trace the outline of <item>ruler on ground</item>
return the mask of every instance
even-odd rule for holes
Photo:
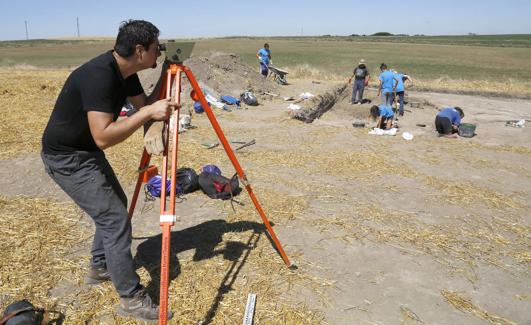
[[[256,294],[250,293],[248,296],[243,320],[242,325],[252,325],[253,323],[254,313],[256,301]]]

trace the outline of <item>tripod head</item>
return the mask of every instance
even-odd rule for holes
[[[174,64],[182,64],[186,59],[190,57],[192,51],[195,44],[194,42],[175,42],[175,40],[168,40],[168,43],[159,44],[159,50],[165,52],[166,58],[169,61]]]

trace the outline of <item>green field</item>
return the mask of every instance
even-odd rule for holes
[[[372,76],[378,75],[378,65],[384,61],[388,66],[409,74],[417,80],[448,80],[461,83],[481,81],[498,84],[494,87],[503,88],[503,83],[511,83],[517,92],[525,92],[530,88],[531,70],[531,35],[485,35],[483,36],[426,36],[404,37],[281,37],[266,38],[239,37],[197,40],[193,55],[206,55],[210,52],[215,51],[234,53],[240,56],[244,62],[250,65],[256,65],[255,52],[266,42],[270,43],[275,66],[291,69],[301,66],[318,71],[323,75],[339,77],[347,76],[360,58],[364,58],[368,63]],[[109,40],[94,41],[84,40],[31,40],[29,41],[18,41],[0,42],[0,66],[34,66],[40,68],[72,68],[108,49],[112,48],[113,42]]]

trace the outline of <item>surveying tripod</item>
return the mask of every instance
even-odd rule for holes
[[[160,204],[160,222],[162,230],[161,266],[160,285],[159,324],[167,324],[170,254],[170,238],[171,228],[176,222],[175,206],[176,190],[176,177],[178,150],[178,128],[180,108],[181,79],[183,72],[189,81],[193,90],[190,95],[194,101],[200,102],[217,136],[234,167],[242,184],[246,189],[266,228],[268,233],[287,267],[293,267],[284,250],[252,189],[250,184],[229,143],[215,117],[192,71],[180,62],[171,62],[163,81],[159,99],[171,98],[177,104],[173,123],[171,159],[171,188],[169,196],[169,207],[166,202],[167,195],[165,191],[168,173],[169,120],[164,121],[163,137],[164,147],[162,156],[161,177],[162,178]],[[144,149],[140,162],[137,181],[129,210],[129,217],[132,218],[140,190],[152,156]],[[171,91],[173,87],[175,91],[172,98]]]

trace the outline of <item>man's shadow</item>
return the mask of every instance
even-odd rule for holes
[[[229,291],[231,286],[250,253],[257,243],[260,236],[265,230],[264,225],[256,222],[242,221],[228,223],[224,220],[211,220],[189,228],[171,233],[170,262],[170,281],[176,278],[182,272],[177,255],[186,250],[194,249],[193,261],[198,261],[221,255],[227,260],[234,261],[218,289],[218,294],[214,300],[213,304],[206,317],[206,324],[211,321],[224,294]],[[160,279],[160,271],[162,235],[160,234],[149,238],[138,246],[134,260],[137,268],[144,267],[150,272],[151,281],[147,284],[146,289],[155,301],[159,301]],[[247,243],[232,241],[227,242],[224,248],[215,249],[222,240],[223,234],[230,232],[245,232],[249,230],[253,231]],[[246,249],[247,251],[243,259],[238,261]]]

